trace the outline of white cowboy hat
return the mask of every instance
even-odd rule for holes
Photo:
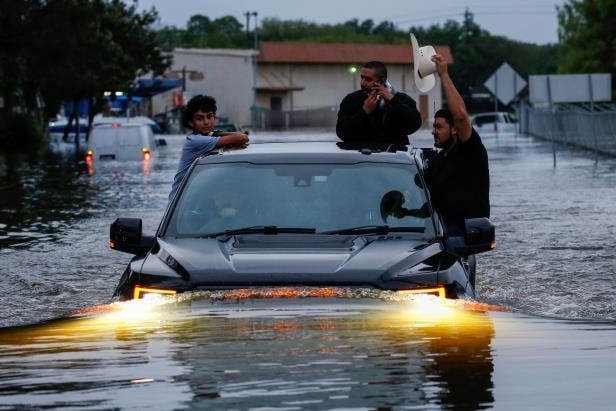
[[[432,89],[435,85],[436,81],[434,73],[436,72],[436,64],[431,59],[432,55],[437,54],[433,46],[427,46],[419,47],[416,39],[413,33],[410,34],[413,52],[413,66],[414,78],[416,87],[420,92],[425,93]]]

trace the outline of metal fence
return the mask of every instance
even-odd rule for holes
[[[616,106],[607,104],[601,105],[563,105],[550,109],[540,109],[527,106],[520,106],[518,113],[518,118],[520,126],[520,132],[542,139],[564,144],[590,149],[603,154],[616,155]]]

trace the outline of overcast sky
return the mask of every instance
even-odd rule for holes
[[[462,22],[464,12],[467,7],[474,14],[475,22],[494,35],[501,35],[514,40],[538,44],[556,43],[558,26],[556,6],[562,6],[567,0],[360,0],[313,0],[309,1],[287,0],[138,0],[139,9],[149,9],[153,6],[158,10],[161,25],[171,25],[183,29],[191,15],[202,14],[213,19],[229,15],[236,17],[241,23],[245,24],[245,11],[258,12],[257,22],[266,17],[273,17],[283,20],[303,20],[309,22],[335,24],[357,18],[360,22],[370,18],[377,24],[383,21],[392,21],[400,30],[405,30],[412,26],[429,26],[433,24],[442,24],[449,19]],[[250,20],[251,29],[254,24],[254,17]]]

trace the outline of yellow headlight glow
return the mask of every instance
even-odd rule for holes
[[[446,298],[446,294],[445,289],[444,287],[436,287],[432,288],[425,288],[405,290],[401,290],[397,291],[398,293],[405,294],[423,294],[434,295],[440,298]]]
[[[174,290],[158,289],[139,286],[135,286],[133,294],[133,299],[139,299],[145,296],[150,294],[159,295],[175,295],[176,291]]]

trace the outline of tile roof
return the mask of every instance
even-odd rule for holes
[[[275,42],[261,42],[259,52],[259,63],[311,63],[318,64],[361,63],[373,60],[378,60],[386,64],[405,64],[412,61],[412,52],[410,43],[406,45],[360,44],[326,43]],[[435,48],[438,53],[443,55],[450,64],[454,61],[449,46],[442,46],[436,45]]]

